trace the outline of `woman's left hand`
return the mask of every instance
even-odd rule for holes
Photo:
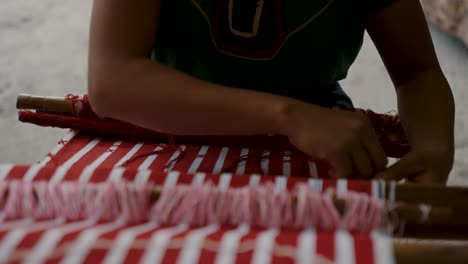
[[[449,151],[414,151],[409,153],[384,171],[378,174],[377,177],[387,180],[393,180],[397,181],[405,179],[411,182],[427,184],[446,184],[448,177],[453,165],[453,152]]]

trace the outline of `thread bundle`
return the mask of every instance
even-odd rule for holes
[[[112,182],[97,184],[82,184],[74,182],[66,182],[60,183],[11,181],[13,182],[0,182],[0,209],[2,221],[15,220],[24,218],[45,219],[63,218],[68,221],[73,221],[93,219],[98,222],[122,219],[130,224],[153,220],[159,224],[185,224],[199,226],[210,224],[238,226],[236,225],[247,224],[253,227],[266,228],[300,229],[310,227],[320,230],[336,230],[341,228],[351,231],[367,232],[375,229],[388,227],[387,211],[382,201],[363,193],[348,191],[335,194],[331,192],[320,193],[314,191],[306,184],[299,184],[291,191],[277,191],[273,183],[252,187],[231,188],[223,190],[209,182],[203,185],[181,185],[156,191],[155,186],[133,184],[122,182]],[[336,197],[344,203],[344,210],[339,210],[334,202]]]

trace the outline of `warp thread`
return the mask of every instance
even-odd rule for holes
[[[154,221],[160,224],[186,224],[198,226],[213,224],[233,226],[247,224],[253,227],[266,228],[301,229],[311,227],[321,230],[333,231],[342,228],[352,231],[365,232],[379,228],[388,229],[391,225],[386,217],[387,211],[383,201],[362,193],[350,191],[341,192],[335,196],[344,202],[344,210],[340,211],[334,204],[334,192],[321,193],[314,191],[306,184],[299,184],[291,191],[278,191],[272,183],[252,187],[230,188],[222,190],[210,182],[200,186],[188,185],[180,185],[170,188],[165,188],[156,195],[153,186],[121,182],[112,182],[96,184],[84,184],[73,182],[64,182],[55,184],[48,182],[1,181],[0,186],[0,210],[3,221],[31,218],[44,220],[48,219],[61,218],[72,221],[91,219],[97,222],[123,219],[128,223],[140,223],[146,221]],[[153,202],[153,196],[158,196],[157,200]]]

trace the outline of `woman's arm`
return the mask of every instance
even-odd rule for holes
[[[162,132],[177,134],[255,134],[277,132],[278,123],[291,101],[284,97],[244,90],[228,88],[202,81],[164,65],[150,60],[149,56],[154,46],[158,26],[159,8],[159,0],[102,0],[94,2],[90,37],[88,81],[90,101],[94,110],[100,115],[119,119]]]
[[[430,177],[440,178],[436,181],[445,181],[453,163],[454,143],[454,99],[449,85],[441,69],[436,56],[427,24],[422,9],[418,0],[396,0],[395,3],[384,9],[371,14],[368,19],[367,29],[377,48],[386,66],[396,88],[399,113],[413,153],[423,153],[436,159],[434,171],[429,172],[438,174]],[[397,178],[406,177],[410,174],[424,174],[425,166],[407,164],[406,160],[402,160],[396,168],[399,176],[391,175]]]

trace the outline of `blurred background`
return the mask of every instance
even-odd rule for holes
[[[92,0],[0,0],[0,163],[11,163],[30,164],[42,159],[64,134],[65,130],[38,127],[18,122],[15,106],[16,96],[21,93],[55,96],[63,96],[69,93],[79,94],[86,92],[86,79],[87,41]],[[468,0],[423,0],[428,17],[432,22],[431,32],[440,62],[454,93],[456,102],[456,157],[454,167],[449,180],[450,185],[468,185]],[[357,107],[368,108],[381,113],[396,109],[396,99],[392,85],[378,54],[367,35],[362,51],[342,85],[353,99]]]

